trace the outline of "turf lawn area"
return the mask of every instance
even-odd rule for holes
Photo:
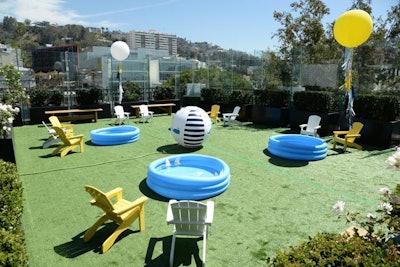
[[[268,138],[272,135],[287,133],[286,128],[270,128],[249,124],[224,127],[221,123],[213,124],[211,134],[202,147],[195,149],[186,149],[178,145],[168,130],[172,116],[157,116],[153,122],[140,124],[132,118],[130,124],[140,128],[140,139],[134,143],[115,146],[95,146],[90,141],[90,130],[112,126],[115,119],[101,119],[96,123],[82,123],[73,125],[75,134],[85,134],[85,153],[79,153],[79,149],[63,158],[50,155],[55,146],[45,149],[41,146],[48,134],[43,125],[31,125],[14,128],[14,133],[17,167],[24,186],[24,204],[23,223],[31,267],[59,266],[167,266],[171,242],[172,226],[166,224],[167,199],[161,197],[149,190],[145,183],[148,165],[154,160],[174,154],[195,153],[218,157],[229,165],[231,173],[231,184],[224,193],[212,198],[215,203],[214,223],[209,230],[206,262],[208,266],[264,266],[266,257],[272,257],[280,250],[284,250],[319,232],[340,232],[347,228],[344,218],[338,219],[332,212],[332,206],[339,200],[345,201],[348,208],[365,213],[374,212],[379,205],[379,188],[384,187],[394,188],[400,177],[395,171],[386,169],[384,161],[394,150],[366,147],[362,152],[351,148],[345,153],[341,153],[341,149],[333,150],[331,140],[328,136],[328,157],[318,161],[293,161],[271,156],[267,150]],[[88,183],[106,192],[117,187],[123,187],[124,198],[133,200],[142,195],[150,197],[145,206],[145,216],[146,230],[137,233],[138,223],[134,222],[129,230],[123,234],[105,255],[100,253],[100,245],[115,228],[116,224],[110,223],[100,229],[89,243],[84,243],[81,237],[103,212],[99,209],[88,204],[92,197],[83,189]],[[182,238],[177,241],[175,266],[197,266],[203,243],[198,239]]]

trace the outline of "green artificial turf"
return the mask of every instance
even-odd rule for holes
[[[220,158],[229,165],[231,173],[231,183],[227,191],[211,199],[215,202],[214,222],[210,229],[207,244],[207,265],[212,266],[264,266],[266,257],[272,257],[280,250],[284,250],[319,232],[342,232],[347,226],[344,219],[338,219],[331,211],[333,205],[339,200],[345,201],[348,208],[366,213],[375,211],[379,204],[378,188],[385,187],[393,188],[399,181],[399,174],[385,168],[384,161],[394,150],[378,150],[366,147],[362,152],[351,148],[345,153],[332,149],[331,141],[328,136],[328,155],[324,160],[307,162],[287,160],[270,155],[266,149],[269,136],[288,132],[283,128],[269,128],[248,124],[225,127],[220,124],[213,124],[211,134],[202,147],[195,149],[186,149],[178,145],[168,130],[172,116],[158,116],[150,123],[140,124],[131,118],[130,124],[140,128],[140,137],[137,142],[115,146],[96,146],[90,143],[90,130],[113,125],[114,119],[102,119],[95,123],[74,124],[74,132],[85,136],[84,153],[79,153],[79,149],[63,158],[51,155],[54,147],[44,149],[40,146],[47,137],[47,130],[41,125],[15,127],[14,133],[17,167],[24,186],[25,199],[23,221],[30,262],[30,266],[167,266],[173,226],[166,224],[167,199],[154,194],[146,185],[147,166],[154,160],[174,154],[187,153],[198,153]],[[117,226],[110,222],[100,229],[89,243],[83,243],[82,236],[101,214],[101,210],[89,204],[91,197],[83,188],[88,183],[106,192],[118,186],[123,188],[124,198],[133,200],[142,195],[150,197],[145,206],[145,216],[146,230],[137,233],[138,223],[134,223],[104,255],[100,253],[100,245]],[[202,242],[196,239],[182,238],[177,242],[175,266],[196,266],[196,259],[201,258]]]

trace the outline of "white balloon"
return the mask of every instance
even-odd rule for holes
[[[124,42],[122,41],[115,41],[111,46],[110,51],[112,56],[115,60],[122,61],[126,59],[129,56],[130,52],[129,46]]]

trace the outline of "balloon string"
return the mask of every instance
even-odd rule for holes
[[[351,48],[346,48],[345,51],[345,60],[342,66],[341,66],[343,69],[345,73],[345,81],[343,85],[339,87],[339,89],[346,88],[347,91],[350,91],[351,85],[352,71],[352,67],[353,49]]]

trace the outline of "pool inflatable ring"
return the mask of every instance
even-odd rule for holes
[[[105,146],[112,145],[116,145],[130,143],[137,141],[139,138],[140,133],[140,129],[134,126],[123,125],[121,126],[117,126],[97,129],[90,132],[91,141],[93,144]]]
[[[199,200],[209,198],[217,195],[225,191],[228,187],[230,183],[230,170],[228,165],[223,161],[214,157],[197,154],[182,154],[159,159],[151,163],[148,168],[148,173],[146,182],[150,189],[162,196],[169,198],[180,200]]]
[[[272,154],[284,158],[296,160],[302,160],[307,161],[324,159],[327,155],[327,146],[326,142],[322,139],[314,137],[304,135],[296,134],[289,134],[285,135],[281,135],[271,136],[268,143],[268,151]]]

